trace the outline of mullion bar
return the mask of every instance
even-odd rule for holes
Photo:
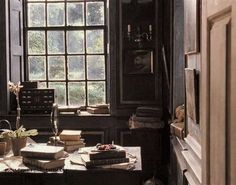
[[[58,30],[62,29],[75,30],[84,30],[86,27],[86,30],[97,30],[101,29],[101,30],[105,29],[106,26],[102,25],[100,26],[50,26],[46,27],[48,26],[42,27],[26,27],[27,30],[35,29],[36,30]]]
[[[23,39],[24,57],[25,61],[24,59],[25,76],[26,79],[29,79],[29,70],[28,57],[27,53],[28,55],[28,33],[25,28],[28,26],[28,10],[27,12],[28,7],[28,3],[25,1],[23,1],[23,21],[24,19],[23,24],[23,38],[25,39]]]
[[[107,53],[107,49],[108,37],[107,18],[107,0],[105,0],[104,3],[104,33],[103,31],[104,35],[104,56],[105,62],[104,60],[105,64],[105,89],[106,87],[105,92],[105,100],[107,104],[108,100],[108,96],[107,96],[109,92],[108,91],[108,83],[107,78],[108,80],[108,76],[107,69],[108,71],[107,57],[108,57],[106,53]]]
[[[66,75],[65,73],[66,77],[65,75],[66,87],[66,105],[69,105],[69,90],[68,86],[69,88],[68,81],[68,59],[67,44],[67,38],[68,40],[67,35],[68,31],[69,30],[65,29],[65,33],[64,35],[65,41],[64,45],[65,43],[65,71]],[[65,24],[65,28],[68,28],[66,27],[67,25],[67,3],[68,2],[64,1],[64,8]]]
[[[87,10],[86,6],[87,7],[86,1],[84,1],[84,39],[85,55],[85,62],[84,60],[85,64],[85,91],[86,101],[85,105],[87,108],[88,104],[88,86],[87,71],[87,36],[86,38],[87,30],[87,18],[86,16]]]
[[[47,39],[48,31],[49,30],[45,30],[45,47],[46,63],[46,86],[49,87],[49,77],[48,70],[49,72],[48,67],[48,43],[47,45],[48,41],[48,37]],[[49,26],[48,25],[48,19],[47,21],[48,17],[48,4],[46,0],[45,5],[45,25],[46,25],[45,27]]]

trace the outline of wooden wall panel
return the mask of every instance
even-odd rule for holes
[[[222,17],[218,17],[215,23],[213,23],[212,27],[209,33],[210,43],[210,93],[210,154],[210,182],[213,184],[225,184],[226,172],[226,128],[227,124],[226,115],[226,95],[227,89],[226,83],[227,79],[226,76],[227,60],[228,50],[227,45],[229,33],[227,29],[230,23],[230,17],[225,17],[225,13]]]
[[[23,55],[23,19],[22,4],[22,0],[12,0],[8,3],[10,4],[9,9],[9,17],[10,27],[9,31],[10,41],[10,80],[14,82],[23,81],[24,72]]]
[[[236,92],[235,83],[236,78],[235,73],[235,62],[236,56],[235,52],[236,31],[235,27],[236,15],[236,2],[232,0],[211,0],[207,1],[202,1],[202,16],[203,24],[202,45],[203,49],[202,56],[201,97],[201,116],[203,148],[203,183],[211,185],[217,184],[228,185],[236,184],[235,171],[236,173],[235,133],[236,129],[235,128],[236,97],[235,96]]]
[[[184,78],[185,59],[184,54],[184,31],[183,33],[184,27],[184,4],[183,0],[174,0],[173,3],[173,7],[174,11],[173,16],[173,30],[174,28],[173,37],[173,75],[172,79],[173,89],[172,88],[173,93],[172,97],[173,105],[172,110],[173,116],[174,118],[175,108],[178,106],[184,104],[185,97]]]

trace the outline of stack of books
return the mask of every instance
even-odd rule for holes
[[[88,168],[101,166],[105,165],[109,165],[123,163],[128,163],[130,158],[126,157],[126,152],[123,147],[115,145],[107,144],[104,145],[102,145],[100,146],[105,148],[104,149],[100,149],[96,147],[86,147],[81,150],[81,159],[83,164]],[[113,146],[113,148],[110,147]]]
[[[61,142],[62,141],[63,142],[65,151],[70,152],[68,153],[73,152],[79,149],[80,148],[85,147],[85,143],[83,138],[81,138],[81,130],[64,130],[60,133],[59,137]]]
[[[136,113],[131,116],[129,120],[129,125],[130,129],[143,128],[163,128],[164,126],[163,120],[162,122],[161,120],[162,114],[162,110],[159,108],[155,107],[151,107],[143,106],[144,107],[139,107],[136,109]]]
[[[22,159],[24,164],[34,166],[34,167],[46,170],[57,169],[61,168],[64,166],[65,158],[64,147],[55,146],[51,146],[36,144],[32,144],[22,149],[21,150],[21,156],[24,158]]]
[[[87,112],[93,114],[109,114],[109,105],[107,104],[98,104],[96,105],[91,105],[88,107],[87,108]]]

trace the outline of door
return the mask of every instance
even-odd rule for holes
[[[236,129],[235,125],[236,115],[236,27],[236,5],[235,0],[202,0],[202,66],[201,91],[201,126],[203,137],[203,165],[202,170],[203,180],[203,184],[216,185],[232,185],[236,184],[236,179],[235,175],[236,171],[236,161],[235,144],[236,140],[235,133]]]

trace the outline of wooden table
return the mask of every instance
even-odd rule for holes
[[[21,170],[16,170],[12,172],[0,172],[0,184],[7,185],[142,185],[142,171],[141,156],[140,147],[125,147],[126,151],[137,157],[137,161],[133,170],[104,169],[86,169],[84,166],[71,164],[68,157],[66,160],[64,168],[62,170],[54,171],[43,171],[28,169],[21,168]]]

